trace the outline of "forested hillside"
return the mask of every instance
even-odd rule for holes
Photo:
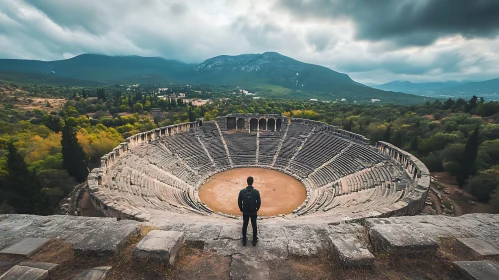
[[[247,54],[232,56],[225,55],[213,57],[199,64],[191,64],[155,57],[125,56],[111,56],[91,54],[84,54],[69,59],[54,61],[20,60],[16,59],[0,59],[0,79],[15,82],[72,86],[108,86],[118,84],[169,84],[173,83],[242,86],[264,97],[275,97],[295,99],[308,99],[317,98],[330,101],[345,99],[350,102],[367,103],[374,99],[384,103],[390,102],[403,104],[412,103],[420,103],[424,102],[424,97],[408,94],[385,91],[369,87],[354,81],[347,75],[322,66],[301,62],[274,52],[267,52],[260,54]]]
[[[390,142],[414,154],[426,163],[431,172],[444,171],[455,176],[460,186],[485,202],[489,200],[499,206],[499,102],[489,102],[481,98],[437,100],[420,105],[363,105],[275,99],[254,99],[248,96],[234,95],[232,90],[214,87],[178,85],[159,92],[158,86],[68,87],[21,85],[1,81],[0,86],[0,194],[0,213],[27,213],[48,214],[52,212],[60,200],[71,191],[76,183],[83,181],[88,170],[98,165],[99,158],[132,134],[167,125],[190,121],[202,117],[206,120],[231,113],[273,113],[322,121],[367,136],[374,143],[381,140]],[[200,106],[191,97],[199,97],[211,100]],[[177,98],[181,93],[186,93],[186,98]],[[165,95],[172,96],[168,99],[159,98]]]

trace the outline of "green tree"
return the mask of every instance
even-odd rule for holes
[[[61,122],[59,117],[50,115],[47,119],[45,123],[45,126],[51,130],[57,133],[61,131]]]
[[[466,143],[463,155],[463,159],[461,164],[462,168],[462,172],[459,172],[456,177],[456,181],[461,189],[470,175],[476,174],[476,160],[478,152],[479,142],[479,127],[476,127],[469,137]]]
[[[495,169],[489,169],[474,176],[469,179],[468,187],[472,195],[474,195],[478,199],[483,202],[487,202],[492,197],[494,197],[494,191],[499,189],[499,170]]]
[[[383,141],[388,142],[390,142],[391,136],[391,131],[392,125],[390,125],[392,124],[388,125],[383,136]]]
[[[49,214],[45,205],[36,176],[31,172],[28,169],[23,157],[19,153],[13,143],[8,143],[7,168],[8,174],[3,187],[4,191],[4,196],[8,205],[14,208],[16,213],[27,214]]]
[[[61,140],[63,160],[63,166],[70,176],[74,177],[79,183],[85,181],[89,172],[87,167],[88,163],[88,157],[79,143],[74,128],[67,124],[66,124],[62,131],[62,140]]]
[[[105,103],[106,99],[106,94],[104,88],[98,88],[96,92],[97,98],[103,100]]]

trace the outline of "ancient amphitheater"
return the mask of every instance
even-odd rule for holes
[[[102,158],[100,168],[93,170],[89,177],[88,184],[92,192],[93,203],[107,216],[148,221],[193,221],[220,220],[237,217],[221,213],[215,213],[199,199],[198,190],[204,181],[214,174],[238,167],[257,167],[275,170],[292,176],[303,183],[307,193],[305,201],[290,214],[264,218],[279,222],[336,223],[341,221],[363,219],[369,217],[384,217],[416,214],[420,211],[426,198],[430,182],[428,170],[417,158],[387,143],[379,142],[373,147],[365,137],[320,122],[303,119],[291,119],[278,115],[234,115],[219,117],[214,121],[199,121],[160,128],[133,136]]]
[[[71,279],[104,279],[109,275],[114,279],[163,279],[164,275],[148,266],[155,261],[173,266],[173,279],[200,279],[198,271],[224,274],[213,279],[460,279],[499,279],[499,214],[471,214],[455,217],[420,214],[430,187],[430,175],[426,167],[414,156],[388,143],[379,142],[373,147],[365,137],[319,122],[302,119],[291,119],[278,115],[229,115],[212,121],[197,121],[157,129],[132,136],[101,159],[101,166],[90,173],[86,186],[66,201],[77,206],[81,193],[90,194],[90,201],[102,217],[10,215],[0,215],[0,271],[0,279]],[[251,168],[293,177],[305,195],[294,210],[270,216],[260,216],[258,229],[259,241],[257,247],[241,245],[241,216],[212,211],[199,196],[211,179],[240,168]],[[193,259],[185,258],[175,263],[176,254],[185,255],[193,246],[208,255],[211,260],[204,260],[197,255]],[[54,248],[69,248],[75,255],[64,260],[50,251]],[[262,210],[268,196],[262,191]],[[331,270],[329,276],[312,275]],[[236,194],[229,194],[230,200],[236,203]],[[286,184],[274,187],[285,192]],[[236,189],[244,187],[243,177]],[[92,255],[92,262],[84,258],[88,254]],[[339,271],[324,266],[332,267],[340,265]],[[30,256],[41,248],[41,253]]]

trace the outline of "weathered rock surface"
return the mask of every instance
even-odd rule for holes
[[[46,244],[50,240],[46,238],[34,238],[28,237],[23,239],[6,247],[0,251],[0,254],[19,255],[17,256],[29,257]]]
[[[55,215],[51,216],[17,215],[0,215],[0,248],[19,241],[24,238],[30,237],[37,238],[59,238],[64,240],[69,243],[74,245],[76,252],[81,253],[109,254],[118,251],[132,233],[136,232],[139,222],[130,220],[126,220],[118,221],[113,218],[105,218],[83,217]]]
[[[109,266],[102,266],[100,267],[96,267],[92,269],[84,271],[78,275],[75,279],[76,280],[103,280],[107,277],[107,273],[113,268]]]
[[[384,251],[387,247],[390,252],[400,252],[404,254],[433,253],[442,237],[458,238],[469,247],[482,254],[489,254],[492,246],[499,246],[499,215],[485,214],[471,214],[458,217],[434,216],[411,216],[388,218],[374,218],[365,220],[365,224],[355,223],[332,225],[321,223],[292,223],[288,221],[282,225],[278,220],[262,220],[259,224],[259,243],[255,248],[250,243],[245,248],[241,244],[241,220],[220,223],[198,222],[191,224],[187,221],[166,220],[159,226],[161,233],[164,229],[185,232],[185,240],[204,244],[203,248],[221,255],[232,257],[231,272],[235,277],[244,277],[255,267],[261,267],[262,271],[266,271],[268,261],[289,259],[294,256],[307,257],[337,254],[345,266],[370,265],[373,261],[371,254],[367,249],[371,241],[376,251]],[[111,252],[118,249],[130,234],[135,232],[140,223],[135,221],[118,221],[108,218],[97,218],[62,216],[0,215],[0,245],[6,247],[28,237],[32,238],[63,239],[75,246],[89,244],[87,252]],[[168,251],[171,246],[167,244],[171,238],[167,236],[161,236],[149,247],[155,254],[156,247]],[[79,279],[98,279],[107,271],[100,269],[85,272],[81,277],[95,277]],[[10,268],[15,263],[9,263],[4,269]],[[365,238],[366,231],[371,238]],[[249,239],[253,238],[249,230]],[[147,243],[148,237],[142,241]],[[474,239],[474,243],[466,242]],[[483,241],[491,245],[487,246]]]
[[[438,243],[432,238],[419,231],[415,228],[404,225],[378,225],[369,229],[369,235],[375,252],[382,253],[388,253],[391,255],[408,255],[421,256],[426,254],[431,255],[435,253],[438,247]]]
[[[464,277],[471,280],[494,280],[499,279],[499,264],[489,261],[456,261],[454,263],[460,270]]]
[[[334,252],[337,256],[344,266],[350,267],[369,266],[373,265],[375,259],[371,252],[367,248],[367,246],[363,244],[358,240],[356,236],[352,234],[339,234],[341,235],[331,236],[331,240],[334,248]]]
[[[57,264],[42,262],[33,262],[25,261],[27,262],[22,262],[17,265],[30,267],[37,268],[49,271],[49,273],[59,265]]]
[[[468,214],[457,217],[453,217],[438,215],[431,215],[409,216],[385,218],[377,218],[367,219],[365,223],[368,230],[382,226],[393,229],[393,231],[404,226],[409,227],[429,238],[436,240],[442,237],[451,237],[455,238],[466,237],[475,237],[486,241],[497,248],[499,248],[499,215],[478,213],[474,214]]]
[[[171,231],[153,230],[146,235],[135,247],[132,252],[133,256],[137,258],[150,260],[165,261],[172,265],[173,265],[178,252],[183,244],[184,238],[184,234],[181,232]]]
[[[48,277],[48,271],[43,269],[35,268],[26,266],[16,265],[0,277],[1,280],[40,280],[47,279]]]
[[[499,249],[487,242],[479,238],[457,238],[457,242],[469,252],[472,256],[476,258],[493,257],[499,257]]]
[[[268,265],[266,262],[257,260],[253,258],[238,254],[232,256],[230,272],[230,276],[232,280],[264,280],[269,279],[269,274],[270,270]]]

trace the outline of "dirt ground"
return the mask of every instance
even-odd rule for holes
[[[36,109],[38,109],[45,112],[57,111],[61,110],[65,103],[66,103],[66,99],[62,98],[29,98],[33,101],[31,103],[23,102],[16,106],[18,109],[26,111],[30,111]],[[47,103],[51,105],[47,107]]]
[[[453,204],[455,215],[457,216],[470,213],[498,213],[490,204],[480,202],[470,194],[464,190],[459,188],[456,183],[455,178],[447,173],[443,172],[436,172],[431,174],[435,179],[436,190],[440,193],[444,200],[447,200]]]
[[[253,176],[255,181],[253,185],[259,190],[262,201],[262,205],[258,215],[271,216],[282,214],[288,214],[302,204],[306,197],[306,190],[302,183],[290,176],[281,172],[262,168],[237,168],[222,172],[214,175],[204,184],[199,188],[199,197],[206,205],[216,212],[237,215],[241,214],[237,204],[237,200],[240,190],[247,186],[246,180],[248,176]]]

